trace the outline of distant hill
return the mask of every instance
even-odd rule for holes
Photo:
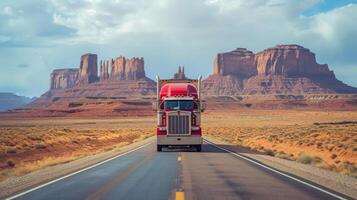
[[[12,93],[4,92],[0,92],[0,111],[8,111],[6,110],[17,108],[27,104],[35,100],[37,98],[35,97],[31,98],[23,96],[19,96]]]

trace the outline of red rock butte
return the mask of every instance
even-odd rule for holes
[[[317,94],[340,93],[357,93],[357,89],[349,86],[336,79],[334,73],[329,69],[327,64],[317,64],[315,56],[310,50],[298,45],[278,45],[272,48],[269,48],[255,54],[244,48],[238,48],[230,52],[222,53],[217,54],[214,60],[213,75],[209,76],[204,82],[204,93],[207,95],[243,95],[266,94]]]
[[[98,100],[102,99],[116,99],[139,98],[142,96],[153,96],[156,91],[156,83],[145,76],[144,63],[144,58],[133,58],[129,59],[122,56],[109,60],[101,60],[99,63],[99,77],[98,74],[98,68],[97,55],[88,53],[82,56],[80,60],[79,69],[56,69],[51,73],[50,82],[50,89],[38,99],[29,106],[32,108],[50,106],[64,104],[68,105],[71,102],[82,102],[89,101],[94,99]]]

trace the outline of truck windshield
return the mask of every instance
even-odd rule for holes
[[[165,101],[165,110],[193,110],[193,101],[189,100],[169,100]]]

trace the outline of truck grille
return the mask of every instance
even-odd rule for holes
[[[173,134],[171,135],[180,134],[190,134],[190,114],[183,114],[177,115],[176,113],[174,114],[168,114],[168,134]]]

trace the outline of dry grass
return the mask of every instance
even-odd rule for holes
[[[150,118],[132,119],[127,118],[123,119],[76,119],[66,119],[52,120],[48,119],[27,121],[5,120],[0,122],[0,181],[10,176],[19,176],[44,167],[68,162],[84,156],[95,154],[100,152],[112,150],[149,137],[154,134],[155,127],[154,119]]]
[[[295,160],[302,163],[316,166],[355,176],[357,176],[357,112],[343,112],[291,111],[264,111],[243,111],[240,113],[210,114],[203,117],[203,129],[206,134],[213,136],[230,143],[245,146],[266,153],[266,154],[290,160]]]

